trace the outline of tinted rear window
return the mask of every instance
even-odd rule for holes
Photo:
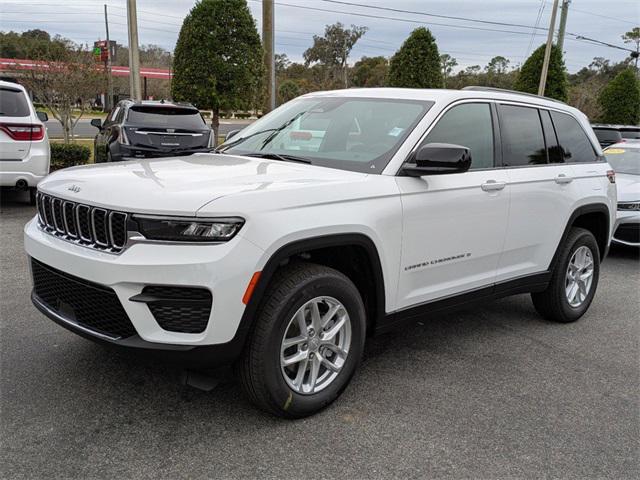
[[[153,127],[165,127],[185,129],[204,129],[206,126],[204,121],[198,110],[185,108],[136,106],[129,109],[127,121],[134,124]]]
[[[594,129],[594,132],[599,141],[612,141],[617,142],[621,137],[620,132],[616,130],[604,129]]]
[[[15,117],[23,117],[30,116],[30,109],[25,95],[23,91],[9,88],[0,88],[0,116]]]
[[[632,129],[628,130],[621,130],[621,134],[622,138],[631,139],[640,139],[640,130],[635,130]]]
[[[564,154],[565,162],[593,162],[599,160],[592,145],[585,132],[576,120],[569,115],[557,112],[552,112],[551,114],[560,146]]]
[[[508,105],[500,105],[500,126],[502,134],[503,150],[503,161],[506,166],[518,166],[534,164],[547,164],[547,155],[540,117],[537,109],[533,108]]]

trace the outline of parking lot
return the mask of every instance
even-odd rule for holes
[[[348,390],[335,404],[316,416],[295,422],[275,419],[254,409],[230,379],[208,393],[180,384],[181,370],[110,351],[72,334],[41,315],[29,302],[30,282],[22,241],[22,227],[34,213],[18,192],[3,193],[0,211],[1,423],[0,477],[9,478],[343,478],[506,478],[583,477],[636,478],[640,477],[640,265],[638,251],[614,249],[603,265],[598,293],[587,315],[576,324],[560,325],[540,320],[526,295],[508,298],[467,311],[426,319],[412,327],[369,340],[362,366]]]

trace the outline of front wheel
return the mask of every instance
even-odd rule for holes
[[[313,414],[333,402],[347,386],[361,359],[365,338],[366,326],[365,309],[357,288],[345,275],[328,267],[306,263],[296,263],[283,268],[277,273],[268,290],[243,356],[237,366],[238,374],[244,389],[250,398],[259,408],[278,416],[290,418],[299,418]]]
[[[532,294],[532,300],[537,311],[544,317],[549,320],[565,323],[576,321],[587,311],[594,297],[599,278],[600,259],[598,246],[595,238],[590,231],[580,228],[572,228],[561,250],[549,284],[545,291]]]

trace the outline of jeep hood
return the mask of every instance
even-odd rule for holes
[[[159,159],[134,160],[122,162],[74,167],[58,171],[45,178],[38,187],[42,192],[70,200],[122,211],[155,214],[195,215],[202,206],[219,198],[248,191],[298,189],[325,184],[352,182],[364,179],[366,174],[295,163],[218,154],[196,154],[190,156]]]

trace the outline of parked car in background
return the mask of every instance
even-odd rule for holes
[[[640,142],[626,142],[613,145],[604,150],[605,156],[616,173],[617,193],[617,217],[612,241],[619,244],[640,247]]]
[[[620,125],[593,124],[592,127],[601,146],[605,147],[628,140],[640,140],[640,127],[636,126]]]
[[[39,186],[38,215],[25,226],[24,237],[34,283],[32,302],[49,318],[77,334],[113,345],[163,353],[163,357],[233,365],[247,394],[256,405],[273,414],[291,418],[307,416],[327,406],[343,392],[358,367],[367,337],[446,309],[519,293],[531,293],[533,304],[542,317],[558,322],[576,322],[588,309],[597,289],[600,264],[609,247],[616,206],[615,174],[607,163],[584,114],[562,103],[538,96],[487,88],[469,90],[366,88],[312,93],[282,105],[231,138],[214,153],[159,160],[140,159],[115,165],[91,165],[57,171]]]
[[[137,158],[167,157],[192,153],[210,148],[214,145],[213,133],[204,120],[198,109],[189,104],[164,101],[144,101],[122,100],[110,112],[104,122],[99,119],[92,119],[91,124],[99,129],[94,141],[94,157],[97,162],[109,162]]]
[[[50,163],[50,148],[45,123],[49,119],[46,113],[36,111],[24,87],[16,83],[4,81],[0,81],[0,187],[13,187],[29,191],[31,204],[35,204],[36,184],[49,173]]]

